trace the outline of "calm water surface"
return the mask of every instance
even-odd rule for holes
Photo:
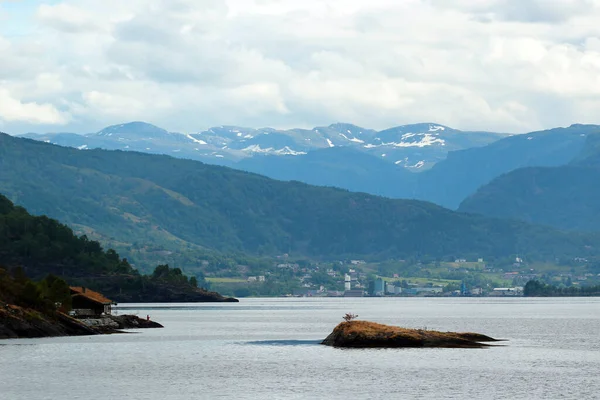
[[[522,399],[600,399],[600,299],[391,299],[253,299],[234,304],[120,305],[119,312],[150,316],[165,325],[165,329],[137,331],[120,335],[0,341],[0,400],[22,399],[147,399],[151,400],[236,398],[241,399],[381,399],[439,398]],[[341,350],[318,345],[347,312],[357,313],[363,319],[409,327],[443,330],[474,331],[509,340],[505,345],[486,349],[395,349]]]

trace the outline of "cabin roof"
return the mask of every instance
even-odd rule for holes
[[[77,296],[81,296],[99,304],[105,305],[110,304],[114,302],[107,298],[100,293],[96,292],[84,287],[74,287],[70,287],[72,295]]]

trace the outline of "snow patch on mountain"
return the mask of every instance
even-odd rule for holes
[[[391,145],[395,147],[424,147],[431,146],[437,144],[444,146],[446,145],[445,140],[439,138],[432,134],[427,133],[423,134],[417,134],[421,137],[419,141],[404,142],[404,141],[397,143],[387,143],[383,145]]]
[[[300,151],[295,151],[287,146],[285,146],[285,147],[274,152],[277,154],[282,155],[293,155],[291,156],[305,155],[308,153]]]
[[[401,136],[402,141],[398,142],[384,142],[378,145],[372,144],[368,144],[362,147],[368,149],[389,146],[405,148],[410,147],[423,147],[432,146],[437,144],[443,146],[447,145],[446,144],[445,140],[435,136],[438,134],[422,133],[408,133]],[[414,141],[404,141],[411,138],[419,139]]]
[[[352,137],[353,138],[350,138],[344,134],[343,133],[339,133],[339,135],[343,137],[345,139],[352,142],[359,143],[364,143],[364,141],[360,139]],[[351,133],[349,130],[348,133]]]
[[[329,146],[331,149],[331,147],[335,147],[335,146],[329,138],[326,139]]]
[[[186,137],[196,143],[203,145],[207,145],[207,142],[206,142],[202,140],[197,139],[193,137],[189,134],[187,134]]]
[[[261,149],[260,145],[251,145],[241,150],[242,152],[255,153],[269,153],[274,151],[274,149],[272,148]]]
[[[296,151],[287,146],[281,149],[277,150],[271,147],[262,149],[259,145],[251,145],[241,150],[242,152],[251,153],[269,154],[286,155],[290,155],[295,156],[308,154],[300,151]]]
[[[446,128],[442,126],[434,125],[430,125],[429,130],[429,132],[444,131]]]

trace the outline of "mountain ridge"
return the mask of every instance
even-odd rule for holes
[[[543,167],[532,167],[516,169],[500,176],[480,188],[473,194],[465,199],[459,207],[460,211],[496,217],[517,219],[532,223],[545,224],[559,229],[593,231],[600,231],[600,191],[597,186],[600,179],[600,132],[587,137],[583,149],[570,163],[561,166]]]
[[[186,133],[170,132],[155,125],[137,121],[109,126],[97,132],[84,134],[77,138],[69,134],[41,134],[29,133],[21,136],[51,143],[84,149],[95,148],[133,150],[144,152],[168,154],[183,158],[189,158],[220,165],[232,165],[236,162],[253,156],[262,154],[293,156],[304,155],[311,151],[339,146],[348,146],[409,169],[418,170],[429,167],[438,161],[443,159],[448,151],[486,144],[507,135],[499,133],[461,131],[438,124],[430,123],[423,123],[398,126],[379,131],[341,122],[311,129],[294,129],[280,130],[272,128],[250,128],[227,125],[215,127],[196,133]]]
[[[428,123],[406,125],[377,131],[346,123],[337,123],[308,130],[293,130],[281,131],[271,128],[254,129],[226,126],[212,128],[202,134],[169,133],[163,129],[143,122],[135,122],[130,124],[115,125],[85,137],[68,134],[58,134],[51,138],[35,136],[35,139],[87,150],[94,148],[145,152],[152,154],[167,154],[180,158],[198,160],[208,164],[223,165],[287,181],[295,180],[316,185],[331,186],[393,198],[411,198],[433,202],[446,208],[457,209],[462,201],[481,187],[500,175],[522,167],[557,166],[566,164],[579,154],[589,134],[600,131],[600,125],[573,124],[567,127],[504,137],[482,146],[454,149],[444,141],[449,137],[461,138],[466,134],[443,125]],[[483,142],[491,140],[485,133],[467,134],[471,141],[468,146],[484,144],[475,142],[483,137]],[[118,132],[123,126],[132,128],[133,134],[120,136]],[[87,139],[95,141],[96,145],[85,144]],[[427,147],[419,147],[423,143],[429,143]]]
[[[140,250],[149,247],[173,251],[196,251],[209,250],[274,256],[286,253],[318,258],[337,259],[357,256],[378,258],[482,256],[487,258],[529,253],[532,257],[553,258],[559,255],[580,256],[595,252],[595,238],[583,235],[567,234],[521,223],[458,213],[429,203],[415,200],[396,200],[338,189],[312,186],[298,182],[281,182],[255,174],[173,157],[132,152],[99,150],[84,151],[0,134],[0,192],[37,214],[46,214],[74,226],[85,227],[121,243],[127,257],[135,259]]]

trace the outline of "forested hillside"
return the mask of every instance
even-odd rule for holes
[[[68,288],[65,295],[66,282],[53,278],[48,280],[47,276],[59,276],[71,285],[83,285],[102,292],[114,300],[123,301],[218,301],[225,300],[215,293],[210,293],[198,288],[196,278],[188,279],[178,267],[173,269],[166,265],[158,266],[151,276],[143,276],[113,250],[104,251],[98,242],[76,236],[70,228],[45,216],[32,216],[24,208],[15,206],[5,197],[0,194],[0,281],[0,288],[4,293],[0,300],[19,302],[32,307],[42,306],[47,308],[45,304],[63,300],[56,296],[69,297]],[[7,271],[12,271],[15,280],[8,279]],[[28,279],[38,280],[45,278],[37,285]]]
[[[151,246],[172,251],[209,251],[275,255],[284,253],[334,259],[349,256],[376,257],[383,258],[417,256],[445,257],[476,255],[488,257],[510,255],[516,253],[551,259],[558,255],[574,256],[594,252],[595,238],[581,235],[566,234],[517,222],[504,221],[457,213],[426,202],[388,199],[336,189],[310,186],[296,182],[279,182],[258,175],[171,157],[128,152],[97,150],[82,151],[0,134],[0,191],[37,214],[47,214],[63,221],[80,230],[123,245],[132,255],[134,249]]]
[[[520,168],[529,167],[549,167],[566,165],[581,152],[588,136],[600,131],[600,127],[596,125],[586,125],[576,124],[566,128],[558,128],[507,137],[483,147],[467,149],[449,153],[448,158],[438,163],[430,170],[419,174],[413,194],[415,198],[424,199],[455,210],[463,200],[494,179],[504,174]]]
[[[557,166],[566,165],[579,154],[588,136],[600,131],[600,126],[577,124],[566,127],[510,136],[484,132],[464,132],[436,124],[429,123],[401,126],[378,132],[349,124],[339,124],[307,130],[278,131],[271,129],[253,129],[229,126],[215,127],[199,134],[188,135],[173,133],[146,123],[136,122],[108,127],[98,133],[83,136],[74,134],[28,135],[34,139],[82,149],[98,148],[170,155],[179,158],[196,160],[235,168],[286,181],[295,180],[313,185],[330,186],[387,197],[425,200],[455,210],[464,199],[495,178],[518,168]]]
[[[342,188],[357,192],[363,192],[392,198],[403,197],[408,197],[419,174],[412,173],[403,166],[392,163],[349,147],[334,147],[321,150],[313,151],[301,157],[294,157],[268,156],[248,158],[237,163],[235,168],[261,174],[275,179],[286,180],[294,180],[314,185],[326,186]]]
[[[90,276],[108,274],[136,274],[127,261],[122,259],[112,250],[105,252],[98,242],[89,240],[86,236],[77,237],[70,228],[56,221],[45,216],[35,217],[29,214],[24,208],[15,206],[5,197],[0,194],[0,266],[12,267],[21,266],[27,275],[33,278],[38,278],[50,273],[72,277]]]
[[[550,168],[529,168],[517,169],[494,180],[480,189],[461,204],[460,210],[484,215],[517,219],[529,222],[548,225],[561,229],[595,231],[600,231],[600,146],[598,146],[600,135],[590,135],[587,140],[584,148],[578,156],[568,165]]]

